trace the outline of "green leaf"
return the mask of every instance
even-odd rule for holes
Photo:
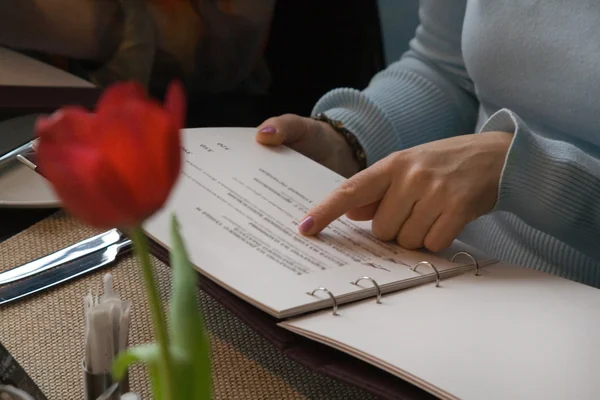
[[[147,344],[129,348],[118,355],[114,361],[112,367],[112,375],[117,380],[123,379],[128,369],[132,364],[141,362],[147,365],[156,364],[159,358],[159,350],[157,344]]]
[[[173,214],[171,229],[172,241],[170,260],[173,271],[173,290],[170,308],[170,327],[172,354],[176,361],[175,386],[180,399],[210,399],[212,386],[211,382],[210,357],[209,346],[202,315],[197,302],[197,273],[192,267],[181,235],[177,218]]]
[[[154,400],[161,400],[165,399],[164,394],[166,390],[164,386],[163,381],[161,378],[159,366],[156,364],[152,364],[147,366],[148,368],[152,390]]]
[[[172,362],[168,339],[168,331],[154,274],[149,255],[149,251],[146,237],[140,227],[133,230],[132,238],[135,250],[140,260],[142,273],[145,287],[148,297],[148,302],[151,314],[158,351],[158,358],[155,365],[160,373],[155,375],[160,377],[160,384],[164,392],[155,392],[155,396],[160,396],[161,399],[167,399],[172,400],[177,398],[174,387],[175,384],[173,375],[176,369]]]
[[[164,399],[164,386],[160,377],[158,364],[160,357],[160,351],[157,344],[153,343],[129,348],[128,350],[119,354],[114,361],[112,367],[112,372],[114,379],[119,380],[123,379],[129,367],[135,363],[142,363],[146,365],[149,371],[154,400],[160,400]]]

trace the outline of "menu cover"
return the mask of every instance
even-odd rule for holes
[[[184,130],[182,149],[184,158],[182,174],[166,206],[146,222],[144,231],[165,254],[170,246],[170,215],[177,214],[193,265],[203,277],[203,284],[240,314],[247,313],[246,321],[266,314],[271,323],[253,323],[274,342],[285,337],[271,327],[275,324],[314,342],[306,348],[324,344],[391,374],[377,383],[385,390],[403,380],[441,399],[599,398],[600,382],[591,375],[600,368],[600,347],[596,346],[600,321],[595,315],[600,306],[600,290],[527,268],[501,263],[458,241],[444,252],[408,251],[393,243],[381,242],[372,235],[369,224],[341,217],[314,238],[298,234],[296,225],[306,211],[342,182],[343,178],[287,147],[268,148],[255,142],[253,128],[206,128]],[[340,372],[339,363],[332,373],[351,383],[366,386],[360,370]],[[329,363],[319,353],[308,352],[313,367]],[[288,346],[283,339],[283,349],[296,349],[296,339]],[[389,398],[403,398],[405,386]]]

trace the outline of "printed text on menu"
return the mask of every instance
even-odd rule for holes
[[[358,263],[389,271],[389,260],[399,264],[398,256],[403,250],[377,240],[366,230],[344,218],[333,223],[319,236],[307,238],[297,232],[298,220],[307,212],[313,201],[296,188],[293,182],[286,181],[274,171],[265,166],[251,166],[233,174],[218,166],[201,166],[194,162],[194,157],[186,157],[182,177],[200,189],[199,198],[203,199],[195,210],[212,225],[229,233],[235,245],[248,246],[293,273],[302,275]],[[211,153],[223,153],[224,158],[231,149],[224,143],[208,144],[203,143],[197,151]],[[183,149],[189,155],[193,154],[189,149]],[[380,263],[386,259],[388,263]]]

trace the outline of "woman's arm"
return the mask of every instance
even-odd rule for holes
[[[462,57],[461,36],[466,0],[421,0],[419,13],[420,23],[415,37],[410,44],[410,50],[398,61],[376,75],[364,91],[345,88],[334,90],[323,97],[314,108],[313,113],[325,112],[329,117],[343,121],[346,126],[357,135],[367,154],[367,160],[370,165],[393,152],[423,143],[461,134],[471,133],[475,127],[478,106],[472,83],[468,77]]]
[[[0,45],[26,50],[38,51],[63,56],[96,61],[106,61],[111,54],[115,51],[121,40],[122,30],[122,19],[119,0],[1,0],[0,5]]]

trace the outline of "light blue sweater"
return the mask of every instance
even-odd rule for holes
[[[364,147],[370,164],[395,151],[450,136],[485,131],[515,132],[502,175],[497,203],[493,212],[471,223],[461,234],[461,239],[501,260],[545,271],[600,288],[600,3],[596,0],[421,0],[420,25],[408,51],[402,58],[375,76],[368,87],[362,91],[347,88],[337,89],[325,95],[315,106],[314,113],[323,112],[333,118],[341,120],[356,134]]]

